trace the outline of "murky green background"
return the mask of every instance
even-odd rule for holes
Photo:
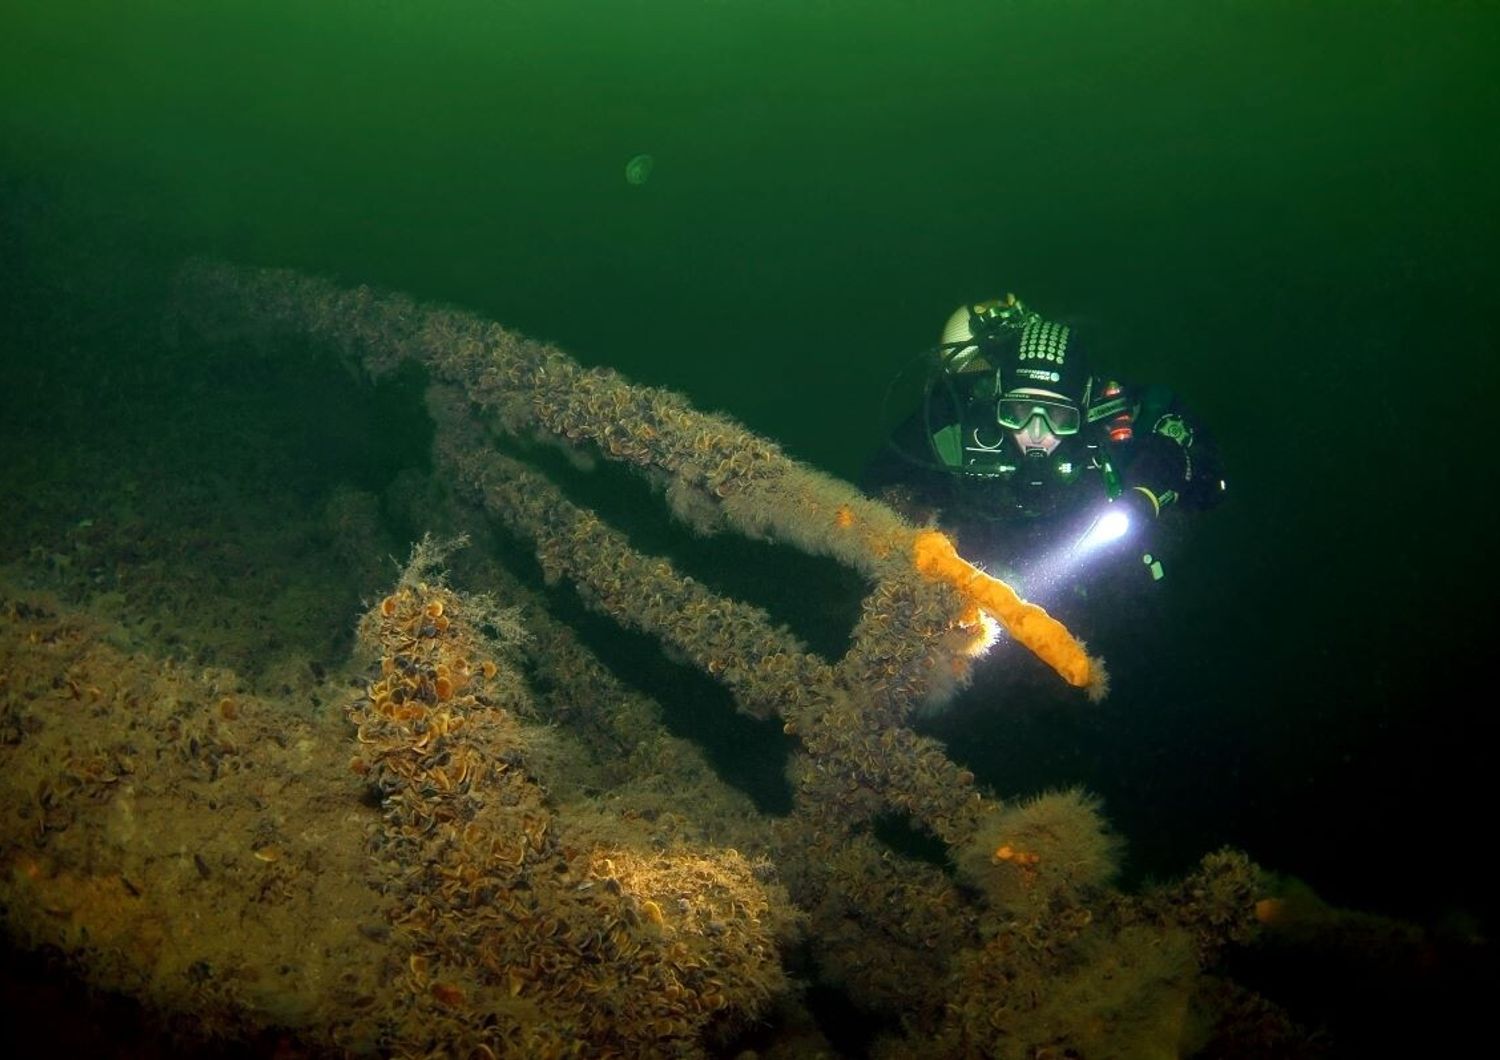
[[[82,520],[114,518],[148,465],[268,507],[248,533],[269,533],[346,485],[377,492],[422,460],[423,428],[411,393],[363,391],[330,360],[293,368],[226,364],[163,340],[155,326],[170,270],[189,253],[303,270],[458,304],[743,420],[818,467],[850,478],[879,443],[885,386],[959,302],[1014,289],[1042,311],[1083,317],[1108,338],[1095,356],[1128,377],[1174,385],[1221,439],[1232,491],[1170,571],[1160,625],[1125,644],[1117,693],[1104,705],[969,695],[937,730],[1003,794],[1080,781],[1096,789],[1133,845],[1136,873],[1171,872],[1226,841],[1348,903],[1424,919],[1494,910],[1476,865],[1491,809],[1489,638],[1494,629],[1494,389],[1500,17],[1491,3],[1411,3],[786,0],[135,3],[10,0],[0,12],[0,409],[5,562],[54,551]],[[220,586],[254,600],[267,586],[250,563]],[[656,160],[648,182],[629,185],[623,167],[643,152]]]

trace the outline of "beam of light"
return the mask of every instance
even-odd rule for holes
[[[1102,511],[1095,513],[1081,534],[1069,535],[1062,544],[1031,559],[1018,563],[1018,586],[1027,598],[1043,604],[1055,600],[1067,583],[1105,546],[1123,538],[1130,530],[1130,517],[1121,507],[1105,506]]]

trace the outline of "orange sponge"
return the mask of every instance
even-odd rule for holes
[[[941,532],[929,530],[917,533],[913,546],[913,557],[916,568],[927,577],[948,583],[999,621],[1012,635],[1077,688],[1095,685],[1095,664],[1065,626],[1039,606],[1022,600],[1009,585],[980,571],[959,556],[950,540]]]

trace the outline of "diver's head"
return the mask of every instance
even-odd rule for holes
[[[1020,453],[1027,458],[1049,458],[1065,440],[1080,433],[1091,381],[1085,356],[1074,339],[1070,328],[1028,313],[1011,341],[1001,346],[996,366],[996,420],[1008,432]]]
[[[934,454],[941,466],[978,479],[998,478],[1049,492],[1054,483],[1074,481],[1080,463],[1069,441],[1082,433],[1092,385],[1087,363],[1068,326],[1049,321],[1010,295],[1005,298],[960,307],[948,320],[936,353],[936,370],[929,378],[925,411]]]
[[[1037,459],[1050,458],[1066,439],[1079,433],[1089,398],[1090,376],[1087,363],[1069,327],[1043,318],[1011,296],[958,309],[944,328],[945,371],[973,377],[979,371],[990,377],[968,389],[971,394],[985,393],[994,399],[995,423],[1009,435],[1022,457]]]

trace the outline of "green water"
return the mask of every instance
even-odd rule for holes
[[[1351,904],[1428,920],[1455,909],[1493,916],[1493,895],[1476,868],[1490,811],[1486,651],[1493,623],[1493,466],[1485,414],[1495,385],[1500,9],[1488,3],[770,1],[363,3],[9,2],[0,13],[0,412],[5,418],[6,562],[59,539],[143,465],[222,479],[237,497],[273,497],[282,514],[319,509],[340,484],[376,491],[425,459],[413,390],[362,391],[330,362],[297,370],[208,364],[153,332],[167,276],[186,254],[289,267],[451,302],[737,417],[817,467],[850,478],[881,441],[880,404],[889,380],[960,302],[1014,289],[1043,312],[1082,317],[1106,338],[1095,359],[1181,392],[1220,439],[1232,488],[1170,572],[1159,629],[1118,646],[1128,675],[1105,706],[964,699],[936,729],[1002,793],[1080,781],[1100,791],[1145,874],[1178,872],[1198,853],[1227,841]],[[640,153],[654,157],[649,182],[629,184],[624,166]]]

